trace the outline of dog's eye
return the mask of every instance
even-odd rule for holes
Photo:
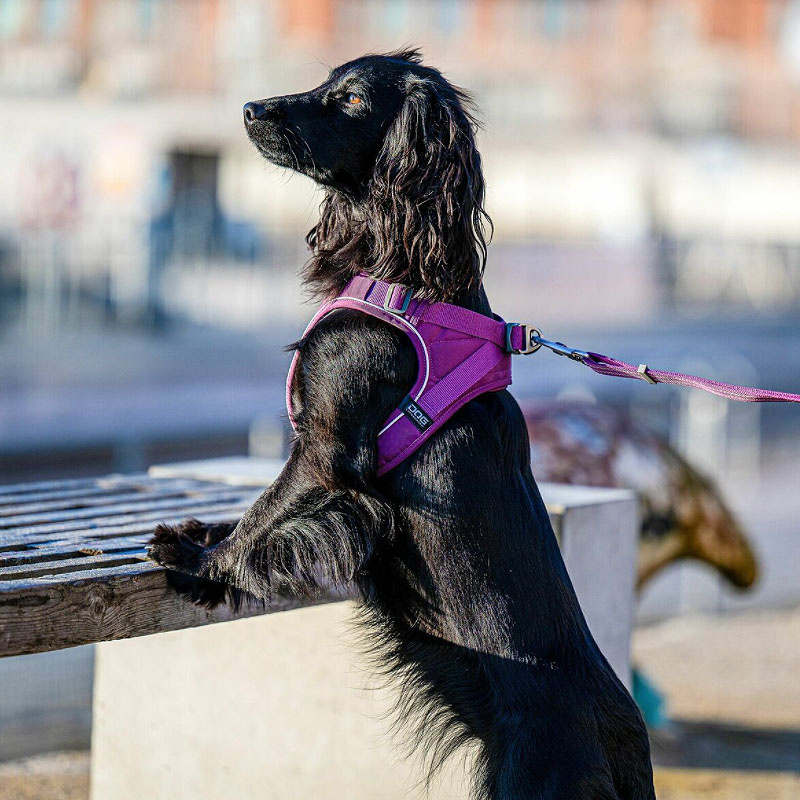
[[[357,105],[363,102],[361,97],[353,93],[349,93],[347,97],[347,103],[350,105]]]

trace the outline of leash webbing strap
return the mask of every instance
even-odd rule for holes
[[[589,352],[578,360],[599,374],[643,380],[656,384],[662,383],[701,389],[730,400],[745,402],[787,402],[800,403],[800,394],[796,394],[735,385],[686,374],[652,369],[643,364],[638,367],[598,353]]]
[[[544,338],[539,330],[529,325],[530,344],[534,352],[542,347],[549,349],[557,355],[564,356],[583,364],[599,374],[632,379],[643,380],[651,384],[661,383],[700,389],[727,399],[743,402],[785,402],[800,403],[800,394],[790,393],[731,384],[682,373],[650,369],[646,364],[634,365],[602,354],[571,348],[561,342],[553,341]]]

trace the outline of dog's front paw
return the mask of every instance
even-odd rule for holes
[[[169,569],[190,574],[197,574],[200,563],[200,558],[205,549],[190,533],[195,531],[200,524],[197,520],[188,520],[177,527],[164,524],[159,524],[147,546],[147,552],[150,558],[157,563]]]
[[[233,532],[237,525],[236,521],[213,523],[205,523],[190,517],[173,528],[181,534],[187,536],[196,543],[206,548],[212,547],[220,542]]]
[[[246,603],[262,602],[242,591],[221,581],[207,579],[204,574],[208,572],[208,565],[204,556],[208,549],[219,543],[235,529],[237,522],[206,524],[191,518],[175,526],[159,524],[147,546],[147,551],[150,558],[167,569],[167,581],[179,594],[196,604],[211,609],[223,603],[227,603],[237,610]]]
[[[195,604],[202,606],[208,609],[212,609],[224,603],[228,603],[237,610],[242,606],[245,597],[244,593],[222,583],[204,578],[200,578],[174,571],[167,571],[167,583],[183,597]]]

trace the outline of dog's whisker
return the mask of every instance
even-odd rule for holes
[[[298,130],[296,135],[304,146],[307,153],[311,161],[312,166],[315,170],[319,170],[315,162],[312,151],[310,146],[306,140]]]
[[[289,135],[290,131],[286,130],[280,132],[286,144],[288,153],[290,154],[294,161],[296,170],[300,172],[300,163],[292,145]]]

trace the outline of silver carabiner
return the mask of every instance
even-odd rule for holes
[[[531,334],[531,341],[550,350],[557,355],[564,356],[577,361],[583,361],[583,359],[589,357],[589,353],[585,351],[569,347],[561,342],[548,340],[542,337],[541,334],[537,335]]]

